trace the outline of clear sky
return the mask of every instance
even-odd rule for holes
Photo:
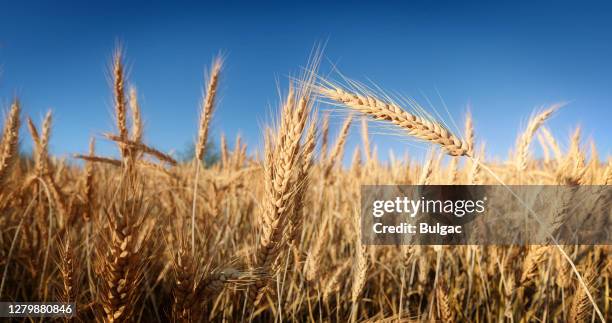
[[[536,107],[561,101],[570,102],[548,124],[555,134],[565,141],[575,124],[583,125],[585,137],[594,137],[603,156],[612,152],[610,124],[612,115],[612,6],[603,2],[513,1],[502,2],[430,1],[349,3],[302,1],[286,1],[279,3],[217,1],[213,3],[109,1],[40,2],[12,1],[3,3],[0,10],[0,102],[4,112],[13,96],[20,96],[26,114],[40,122],[46,110],[52,108],[55,114],[51,145],[52,154],[66,155],[86,151],[89,137],[114,129],[108,77],[108,65],[117,39],[124,43],[130,72],[129,79],[138,88],[146,125],[145,141],[165,151],[181,151],[196,135],[199,100],[201,96],[204,69],[221,49],[227,56],[221,89],[221,100],[213,122],[213,135],[227,134],[231,142],[239,131],[253,148],[261,143],[261,128],[279,99],[277,85],[285,86],[289,75],[299,72],[316,42],[327,42],[323,71],[328,72],[332,62],[345,75],[364,82],[372,81],[386,90],[412,97],[446,115],[441,97],[457,123],[462,124],[466,104],[472,105],[477,136],[486,140],[490,153],[504,157],[513,144],[518,130]],[[405,150],[415,154],[424,149],[394,137],[374,136],[381,158],[393,147],[400,156]],[[112,146],[99,138],[101,154],[113,154]],[[357,127],[350,145],[357,143]],[[339,124],[343,120],[335,118],[333,124]]]

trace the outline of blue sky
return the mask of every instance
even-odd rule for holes
[[[371,81],[388,91],[412,97],[428,107],[428,98],[436,110],[446,117],[442,98],[457,123],[462,124],[466,104],[472,105],[477,137],[486,140],[489,153],[505,157],[519,130],[535,108],[561,101],[570,102],[548,124],[563,142],[577,123],[583,126],[585,136],[594,138],[602,155],[612,152],[609,122],[612,118],[612,6],[601,2],[465,2],[417,1],[408,3],[379,1],[367,3],[316,2],[248,3],[221,1],[215,3],[99,1],[96,5],[86,2],[4,2],[0,11],[0,102],[4,111],[15,94],[21,98],[25,113],[39,122],[46,110],[52,107],[55,117],[51,149],[54,154],[65,155],[86,151],[89,137],[114,129],[107,67],[116,42],[120,39],[126,50],[130,81],[138,88],[146,126],[144,140],[165,151],[181,151],[195,137],[204,70],[216,52],[223,51],[227,56],[221,89],[221,100],[213,122],[213,137],[226,133],[232,143],[236,133],[241,133],[253,149],[261,143],[261,125],[270,119],[270,112],[279,100],[277,86],[286,86],[288,76],[299,72],[316,42],[327,42],[322,73],[329,73],[332,62],[343,74],[360,81]],[[380,156],[385,158],[389,149],[402,153],[421,154],[424,147],[392,137],[374,136]],[[113,154],[113,146],[99,139],[100,154]],[[356,126],[349,146],[359,142]],[[343,119],[335,117],[332,124],[339,125]]]

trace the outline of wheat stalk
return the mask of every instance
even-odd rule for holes
[[[565,104],[556,104],[540,112],[536,115],[531,118],[525,130],[521,135],[517,141],[516,163],[518,171],[523,171],[527,168],[528,152],[529,146],[536,131],[547,119],[551,117],[553,113]]]
[[[475,145],[474,132],[473,120],[472,115],[470,110],[468,110],[465,117],[465,124],[464,129],[465,135],[464,133],[466,143],[468,147],[469,152],[472,153]]]
[[[115,117],[118,131],[119,131],[119,137],[123,139],[128,139],[128,134],[126,110],[126,103],[124,86],[125,80],[123,58],[123,53],[121,48],[117,48],[114,53],[113,58],[112,70],[113,80],[113,92]],[[127,158],[127,151],[124,147],[120,145],[121,154],[124,159]]]
[[[256,252],[254,267],[261,268],[264,272],[269,270],[279,254],[282,246],[281,241],[289,224],[289,217],[296,209],[296,204],[302,202],[297,200],[298,192],[296,188],[300,186],[302,178],[296,175],[303,174],[304,161],[299,159],[309,155],[301,152],[301,139],[312,105],[307,88],[299,92],[300,97],[296,98],[294,92],[290,86],[290,91],[282,110],[280,126],[275,137],[266,136],[266,157],[265,164],[266,192],[263,213],[263,230],[258,248]],[[249,290],[249,298],[251,302],[256,304],[260,302],[263,295],[262,290],[267,284],[259,280]]]
[[[328,278],[324,280],[326,282],[323,291],[323,302],[327,304],[332,293],[338,291],[343,280],[342,278],[347,272],[351,266],[351,262],[345,261],[334,269],[331,273]]]
[[[436,295],[436,300],[437,308],[441,321],[450,323],[455,322],[452,310],[451,309],[450,303],[446,288],[443,282],[439,282],[437,287],[435,297]]]
[[[136,88],[134,86],[130,86],[129,91],[129,104],[132,118],[132,122],[131,131],[132,131],[131,138],[132,141],[139,143],[142,141],[143,131],[143,127],[140,106],[138,102],[138,97]]]
[[[74,158],[80,159],[92,162],[97,162],[109,164],[114,166],[121,167],[122,165],[122,161],[110,158],[98,156],[94,156],[78,154],[73,155]]]
[[[368,250],[366,245],[362,244],[361,239],[361,220],[359,215],[354,215],[354,219],[357,236],[355,243],[355,261],[352,273],[353,277],[352,281],[350,298],[351,300],[351,322],[356,322],[357,318],[359,305],[358,301],[364,288],[366,282],[368,269],[368,256],[367,254]]]
[[[1,145],[0,146],[0,182],[3,188],[7,179],[9,172],[17,157],[17,151],[19,138],[20,116],[20,105],[19,101],[15,100],[12,105],[9,113],[5,121]]]
[[[576,292],[573,298],[569,314],[569,318],[568,322],[572,323],[587,322],[590,318],[592,311],[592,307],[585,289],[577,286]],[[592,267],[584,274],[583,279],[588,289],[590,289],[595,279],[594,273]]]
[[[76,302],[78,294],[77,286],[78,280],[76,269],[76,261],[72,238],[67,234],[62,247],[60,249],[60,271],[63,283],[63,288],[61,292],[61,298],[62,302],[69,303]]]
[[[335,144],[329,153],[329,154],[325,163],[324,173],[324,177],[327,178],[329,177],[331,171],[334,167],[341,159],[343,155],[346,141],[352,120],[352,116],[348,116],[344,122],[337,137]]]
[[[560,162],[562,159],[563,154],[557,142],[552,134],[548,128],[544,126],[540,127],[540,131],[545,140],[553,152],[556,161]]]
[[[133,174],[127,174],[125,180],[121,185],[115,201],[104,210],[109,225],[107,231],[108,237],[98,243],[97,259],[98,263],[97,270],[102,280],[100,284],[100,302],[105,315],[105,319],[110,322],[133,320],[141,292],[143,275],[148,258],[148,249],[150,242],[144,245],[143,241],[148,241],[150,230],[142,226],[144,216],[147,212],[143,203],[143,189]]]
[[[370,141],[368,127],[367,119],[365,116],[361,118],[361,134],[366,163],[367,164],[369,164],[371,160],[371,154]]]
[[[111,134],[105,134],[104,136],[109,139],[113,141],[118,142],[136,151],[140,151],[146,154],[153,156],[159,160],[167,163],[174,166],[177,165],[177,161],[170,156],[154,148],[148,146],[140,142],[134,141],[127,139],[122,139],[121,137]]]
[[[200,163],[204,155],[208,137],[209,125],[211,121],[214,109],[218,83],[221,70],[223,64],[223,60],[221,56],[217,56],[213,61],[210,73],[207,80],[206,93],[201,105],[200,122],[199,121],[198,137],[195,148],[195,162],[194,167],[196,168],[194,182],[192,205],[191,232],[191,246],[192,252],[195,256],[196,244],[195,234],[196,228],[195,216],[196,211],[197,193],[199,185]]]
[[[543,246],[533,246],[529,248],[529,249],[522,267],[522,271],[519,283],[521,286],[525,286],[532,282],[534,277],[537,275],[537,271],[546,254],[548,249]]]
[[[322,119],[321,128],[321,141],[320,156],[321,160],[325,160],[328,156],[329,134],[329,112],[325,113]]]
[[[357,111],[376,120],[389,122],[405,130],[407,134],[418,139],[436,144],[449,154],[455,156],[470,156],[467,144],[454,135],[439,123],[424,117],[420,117],[405,110],[395,103],[378,98],[370,94],[366,95],[348,92],[339,86],[330,83],[328,86],[319,86],[318,90],[321,96],[333,101],[338,102],[347,107]]]
[[[195,274],[196,270],[194,264],[194,257],[190,255],[182,231],[180,226],[178,234],[179,242],[172,262],[175,273],[175,278],[173,292],[172,315],[175,321],[186,322],[193,320],[195,299],[195,290],[197,282],[197,278]]]
[[[198,135],[195,151],[195,159],[199,161],[203,158],[208,138],[209,127],[212,116],[214,110],[220,73],[223,65],[223,59],[221,56],[217,56],[212,62],[210,74],[207,76],[206,93],[201,105],[201,111]]]
[[[94,185],[95,181],[94,168],[94,163],[90,161],[87,161],[85,167],[85,196],[87,204],[86,210],[83,214],[85,220],[89,220],[92,216],[96,207],[95,203],[96,203],[95,199],[96,193]],[[95,157],[95,139],[91,137],[89,144],[89,157]]]

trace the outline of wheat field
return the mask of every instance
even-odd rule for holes
[[[594,144],[584,146],[580,128],[576,128],[566,149],[545,125],[551,114],[561,113],[559,104],[536,112],[519,135],[507,161],[486,160],[486,149],[471,116],[466,114],[462,133],[454,133],[430,116],[431,112],[417,111],[351,82],[334,82],[317,76],[315,58],[300,78],[290,81],[289,89],[277,110],[277,116],[262,131],[264,150],[249,154],[246,145],[238,135],[231,150],[224,136],[219,143],[219,161],[208,166],[201,161],[207,153],[211,120],[216,108],[217,87],[223,79],[223,59],[214,59],[207,77],[193,159],[181,162],[145,142],[138,94],[125,78],[122,53],[117,51],[112,64],[115,127],[99,139],[115,142],[119,152],[115,157],[98,155],[93,137],[87,154],[73,156],[78,162],[55,158],[47,150],[53,138],[52,112],[48,113],[40,126],[22,114],[19,100],[13,101],[4,123],[0,153],[0,301],[51,301],[76,302],[78,311],[71,321],[144,322],[296,322],[402,322],[425,321],[454,322],[589,322],[610,320],[612,264],[609,246],[362,246],[359,234],[360,184],[481,184],[612,185],[612,160],[599,157]],[[411,156],[381,161],[368,129],[368,119],[391,128],[406,139],[424,142],[433,149],[423,164]],[[319,109],[323,104],[344,112],[345,118],[338,129],[331,129],[330,115]],[[361,145],[353,151],[344,151],[348,134],[353,131],[361,133]],[[32,158],[26,158],[18,152],[19,141],[28,137],[34,142]],[[533,158],[536,145],[543,153],[543,158]],[[353,156],[350,164],[343,163],[345,153]]]

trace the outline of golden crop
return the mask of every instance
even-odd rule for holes
[[[117,131],[104,136],[118,144],[120,159],[96,155],[93,139],[89,154],[75,156],[85,161],[82,167],[56,159],[47,152],[52,130],[52,113],[46,115],[40,131],[29,118],[26,122],[35,147],[32,162],[18,157],[21,119],[20,103],[15,100],[4,124],[0,154],[0,301],[64,301],[77,303],[76,321],[270,321],[385,322],[406,321],[525,322],[529,321],[580,322],[611,318],[610,293],[612,265],[609,246],[363,246],[359,236],[360,184],[515,184],[612,185],[612,161],[602,164],[593,145],[588,158],[578,128],[565,152],[543,124],[559,107],[553,106],[534,115],[518,139],[512,158],[505,162],[487,162],[483,146],[477,146],[471,115],[466,116],[464,134],[454,134],[425,114],[417,113],[367,91],[352,89],[315,77],[316,64],[297,82],[293,82],[280,108],[277,125],[263,130],[266,145],[259,157],[248,156],[246,146],[238,136],[232,152],[222,137],[219,162],[207,168],[202,164],[223,60],[214,60],[203,97],[194,161],[185,164],[143,142],[142,117],[135,89],[126,90],[121,52],[117,51],[113,64],[113,92]],[[440,147],[440,153],[432,153],[423,165],[407,157],[381,163],[370,140],[365,116],[398,128],[404,135]],[[338,132],[335,140],[330,140],[328,115],[321,116],[312,108],[317,101],[326,101],[352,111]],[[361,120],[362,146],[354,151],[351,166],[341,165],[346,141],[353,120]],[[541,161],[530,156],[530,145],[536,137],[545,154]]]

